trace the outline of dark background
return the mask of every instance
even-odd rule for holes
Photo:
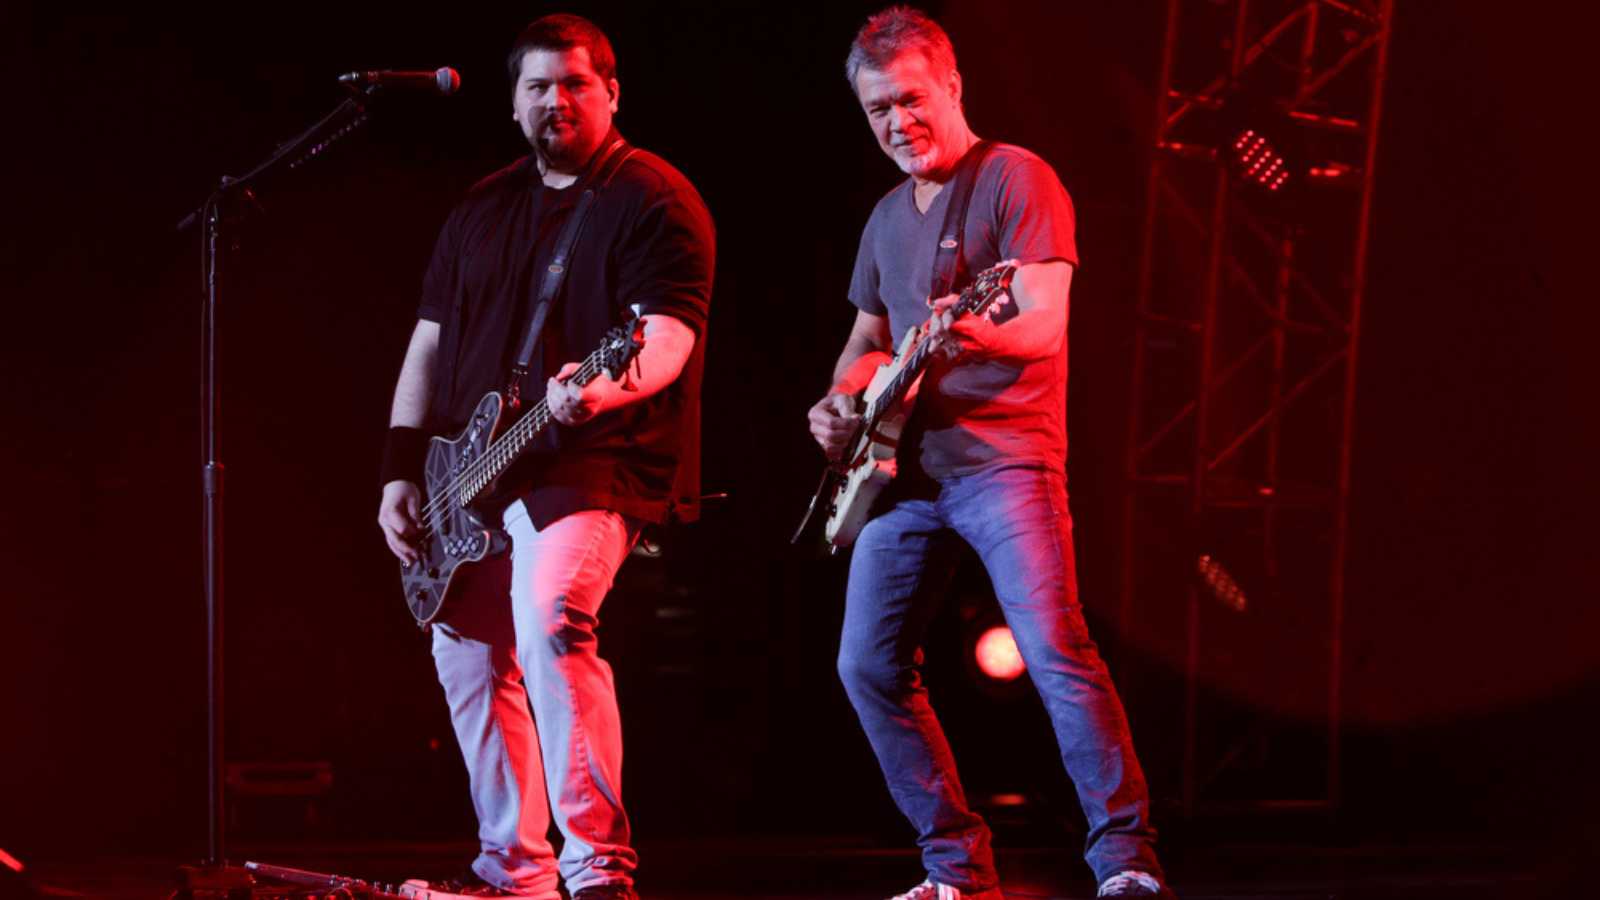
[[[279,4],[192,15],[23,7],[5,12],[7,109],[0,462],[9,485],[0,520],[7,634],[0,641],[0,845],[21,856],[102,847],[195,856],[204,848],[204,614],[199,578],[198,239],[171,228],[224,173],[239,174],[339,101],[335,75],[349,69],[458,67],[465,87],[452,100],[393,98],[357,136],[259,194],[265,209],[241,230],[226,297],[223,460],[227,463],[228,759],[238,762],[330,761],[336,778],[313,836],[463,838],[472,832],[463,776],[424,640],[410,623],[376,527],[375,459],[434,229],[465,186],[526,150],[511,121],[502,50],[543,4],[476,5],[437,13]],[[1401,4],[1392,48],[1359,393],[1349,606],[1345,839],[1505,839],[1564,849],[1591,838],[1597,645],[1591,556],[1593,315],[1577,266],[1595,229],[1576,62],[1586,48],[1555,5]],[[699,186],[719,224],[719,265],[706,376],[706,490],[730,492],[693,531],[668,536],[665,559],[631,561],[608,604],[603,646],[616,668],[629,742],[629,791],[639,834],[860,833],[906,842],[832,671],[844,566],[787,547],[819,463],[803,424],[853,315],[843,296],[860,224],[898,174],[877,150],[841,76],[843,51],[871,4],[570,4],[609,31],[618,50],[623,132],[676,164]],[[1178,663],[1128,650],[1109,627],[1139,198],[1164,14],[1158,3],[949,3],[936,6],[957,42],[974,128],[1036,149],[1055,165],[1077,202],[1084,267],[1073,288],[1072,479],[1085,603],[1119,674],[1162,681]],[[933,678],[974,793],[1030,789],[1071,826],[1070,802],[1035,703],[976,691],[957,662],[963,624],[952,614],[935,629]],[[1147,758],[1170,761],[1178,733],[1176,697],[1142,690],[1132,712]],[[1162,761],[1149,774],[1163,808],[1178,791],[1177,773]],[[273,834],[272,810],[246,808],[240,832]]]

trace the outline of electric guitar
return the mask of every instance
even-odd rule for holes
[[[926,324],[907,331],[893,358],[880,367],[859,399],[863,406],[862,422],[840,463],[826,469],[805,516],[791,541],[797,543],[818,514],[827,515],[822,534],[833,553],[853,542],[868,519],[876,498],[896,475],[896,453],[900,434],[913,406],[915,390],[933,352],[924,338]],[[1010,287],[1018,266],[1009,260],[983,271],[963,290],[949,311],[956,317],[985,314],[992,307],[1011,300]]]
[[[420,558],[414,563],[401,563],[401,579],[407,605],[421,627],[437,619],[460,567],[504,551],[510,540],[500,529],[488,525],[472,504],[489,495],[497,480],[551,422],[552,415],[544,398],[501,434],[498,427],[506,403],[500,393],[492,390],[479,401],[465,428],[453,439],[431,438],[424,468],[425,490],[421,511]],[[641,322],[636,319],[610,330],[566,382],[581,387],[603,374],[618,380],[643,346]]]

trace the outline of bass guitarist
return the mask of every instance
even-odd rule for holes
[[[862,234],[848,295],[858,311],[827,394],[809,410],[810,431],[831,461],[840,465],[861,424],[857,398],[906,332],[922,325],[945,359],[928,367],[897,449],[897,474],[853,544],[838,670],[896,803],[917,832],[927,879],[896,900],[997,900],[1000,896],[987,825],[966,803],[950,750],[919,676],[924,631],[949,576],[950,542],[966,541],[980,557],[1056,734],[1062,762],[1075,785],[1089,825],[1086,857],[1105,896],[1164,895],[1145,783],[1117,693],[1084,623],[1077,595],[1065,469],[1068,290],[1077,264],[1072,203],[1050,165],[1021,147],[980,143],[963,116],[961,79],[948,35],[925,14],[896,6],[869,18],[851,46],[845,71],[881,149],[908,177],[879,201]],[[951,286],[1008,258],[1019,262],[1004,315],[954,318],[949,311]],[[956,198],[964,167],[971,167],[969,196]]]
[[[678,171],[654,154],[627,147],[611,124],[620,99],[613,49],[600,29],[578,16],[551,14],[528,25],[509,52],[513,116],[534,152],[477,184],[444,223],[427,271],[416,326],[395,391],[378,520],[391,551],[406,564],[424,564],[422,466],[429,434],[453,435],[489,390],[520,394],[523,411],[543,397],[555,422],[505,475],[485,507],[510,537],[510,557],[481,564],[467,585],[453,590],[431,634],[433,654],[469,776],[481,850],[464,873],[447,881],[413,881],[404,890],[417,897],[500,896],[556,900],[560,881],[575,900],[631,897],[636,858],[622,801],[620,723],[610,668],[595,652],[598,609],[642,524],[697,515],[700,393],[704,335],[714,268],[713,222],[697,191]],[[641,316],[643,345],[624,378],[567,383],[576,363],[633,309]],[[546,835],[552,818],[565,839],[558,860]]]

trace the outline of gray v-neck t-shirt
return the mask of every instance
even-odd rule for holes
[[[913,410],[909,439],[901,448],[901,465],[914,462],[932,478],[956,477],[1006,465],[1035,465],[1059,470],[1065,468],[1067,345],[1064,334],[1059,353],[1050,358],[1023,362],[962,357],[953,365],[936,362],[926,372]],[[1026,264],[1057,260],[1078,266],[1072,201],[1052,168],[1037,155],[1014,145],[995,144],[978,173],[963,233],[962,256],[969,277],[1007,258]],[[934,256],[953,189],[942,190],[924,213],[917,210],[909,177],[879,200],[863,231],[848,296],[852,303],[869,314],[888,317],[896,347],[908,330],[926,322]]]

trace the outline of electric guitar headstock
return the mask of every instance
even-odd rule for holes
[[[1010,287],[1020,266],[1016,260],[1005,260],[979,273],[961,293],[953,308],[956,314],[986,315],[993,318],[1009,305],[1015,307]]]

